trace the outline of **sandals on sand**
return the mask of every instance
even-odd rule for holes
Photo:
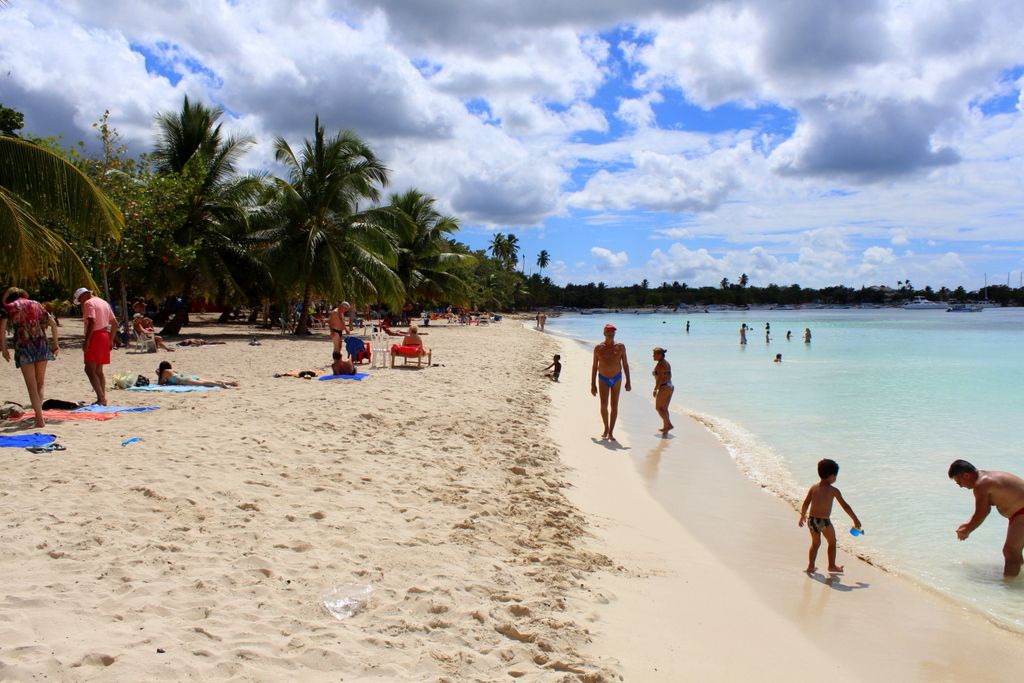
[[[26,450],[33,453],[48,453],[56,451],[63,451],[67,449],[63,445],[56,443],[51,443],[44,446],[39,446],[27,447]]]

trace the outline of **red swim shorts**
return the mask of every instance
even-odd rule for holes
[[[110,364],[111,339],[107,329],[92,332],[90,336],[88,346],[85,350],[84,359],[84,363],[94,363],[102,365],[106,365]]]

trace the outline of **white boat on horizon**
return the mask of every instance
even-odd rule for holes
[[[936,310],[940,309],[945,310],[949,309],[949,304],[945,302],[932,301],[922,296],[915,296],[913,299],[903,304],[902,308],[906,310]]]
[[[949,306],[946,310],[948,312],[980,312],[985,309],[983,304],[973,303],[957,303]]]

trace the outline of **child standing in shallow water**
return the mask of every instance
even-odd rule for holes
[[[808,566],[805,572],[810,573],[816,570],[815,562],[823,534],[828,544],[827,552],[829,564],[828,571],[837,573],[845,571],[843,567],[836,564],[836,541],[835,530],[830,519],[833,501],[838,501],[843,510],[850,516],[856,528],[861,529],[860,520],[843,498],[839,490],[833,486],[839,471],[838,463],[830,459],[823,459],[818,462],[817,467],[820,482],[811,486],[803,502],[798,526],[804,526],[805,520],[811,535]]]

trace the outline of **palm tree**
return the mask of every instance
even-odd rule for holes
[[[69,287],[84,284],[95,289],[95,283],[78,255],[65,239],[46,224],[49,217],[67,221],[69,228],[91,238],[118,237],[124,224],[122,213],[85,174],[63,158],[30,142],[9,136],[0,136],[0,245],[0,273],[11,280],[34,282],[44,278],[54,279]]]
[[[520,247],[518,237],[510,232],[506,237],[506,241],[508,257],[507,264],[506,264],[509,269],[514,269],[519,260],[519,255]]]
[[[448,271],[449,267],[457,263],[474,261],[471,255],[450,252],[448,236],[459,230],[458,219],[440,214],[434,209],[435,199],[413,188],[401,195],[395,194],[391,196],[390,209],[395,213],[391,229],[396,239],[397,255],[397,266],[395,270],[405,289],[405,295],[410,302],[428,301],[436,302],[446,297],[459,303],[465,303],[469,285],[456,275]]]
[[[542,272],[550,263],[550,256],[548,250],[542,250],[538,255],[536,263],[539,268]]]
[[[175,268],[182,293],[183,302],[174,317],[160,333],[165,336],[178,334],[187,320],[190,299],[195,293],[240,296],[245,284],[238,279],[248,275],[256,265],[246,252],[240,241],[247,228],[249,216],[263,190],[263,179],[258,176],[237,176],[236,163],[255,140],[249,136],[223,138],[219,121],[224,110],[191,103],[186,95],[180,112],[159,114],[156,118],[160,134],[153,156],[158,173],[179,175],[187,186],[185,217],[174,232],[174,241],[192,257]]]
[[[489,248],[493,257],[497,260],[504,266],[508,263],[509,254],[508,241],[505,235],[499,232],[493,235]]]
[[[308,304],[314,292],[329,297],[381,301],[397,307],[405,297],[402,283],[392,268],[397,265],[397,253],[388,226],[394,224],[393,213],[387,208],[357,209],[360,201],[375,203],[388,179],[388,170],[364,142],[351,131],[343,131],[329,138],[316,116],[313,140],[306,139],[297,154],[281,136],[275,140],[275,157],[289,172],[288,180],[274,178],[278,202],[269,217],[270,226],[252,235],[251,239],[263,246],[263,255],[280,288],[288,288],[301,297],[302,307],[296,333],[303,334],[308,330]]]

